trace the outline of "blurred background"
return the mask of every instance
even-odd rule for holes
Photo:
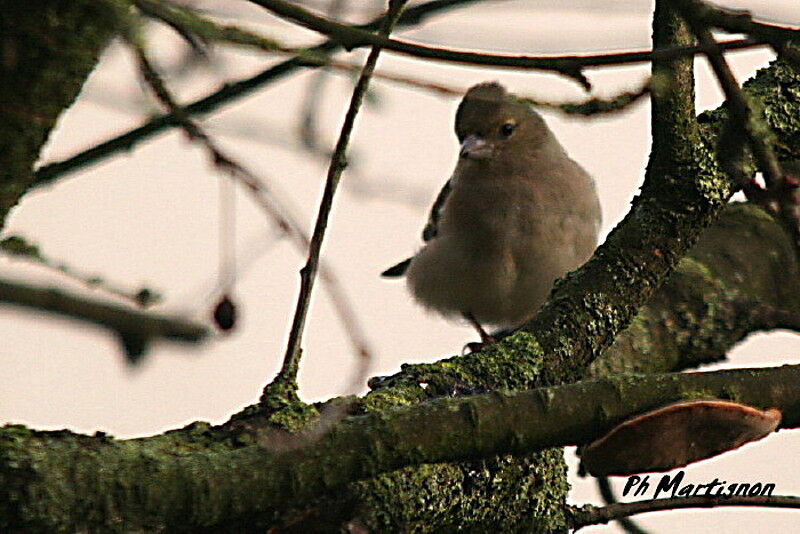
[[[237,281],[233,294],[240,308],[238,328],[199,347],[157,344],[142,365],[132,369],[125,364],[118,341],[102,329],[0,306],[0,419],[41,429],[102,430],[119,437],[146,436],[202,419],[216,424],[255,401],[280,366],[304,258],[241,189],[236,200]],[[176,312],[207,322],[218,295],[220,173],[209,164],[203,151],[174,130],[24,197],[1,237],[17,233],[39,245],[45,255],[132,289],[148,286],[165,295],[158,310]],[[323,254],[339,278],[373,351],[369,376],[395,373],[403,362],[431,362],[457,353],[476,336],[470,328],[427,313],[411,300],[402,282],[380,279],[379,272],[416,250],[430,203],[454,167],[458,148],[452,126],[457,99],[375,78],[367,105],[359,117]],[[226,152],[263,179],[310,233],[328,162],[352,88],[352,74],[308,70],[297,73],[222,108],[202,122]],[[631,0],[485,1],[429,19],[422,27],[396,34],[421,43],[535,55],[648,49],[652,3]],[[644,101],[623,112],[600,118],[580,119],[544,110],[545,117],[570,154],[595,176],[603,205],[605,233],[623,217],[640,184],[649,148],[649,104]],[[63,116],[44,153],[42,163],[61,159],[137,125],[159,109],[139,80],[130,52],[117,42],[108,49],[75,105]],[[364,383],[355,386],[356,358],[323,283],[316,288],[306,333],[300,375],[301,397],[308,402],[366,390]],[[208,61],[196,61],[176,33],[154,24],[148,34],[149,49],[183,103],[216,90],[222,83],[250,76],[284,58],[230,47],[215,47]],[[756,444],[688,468],[685,482],[775,482],[777,494],[800,494],[800,459],[786,450],[798,450],[800,435],[784,431]],[[466,67],[420,61],[384,52],[377,70],[464,89],[479,81],[498,80],[518,94],[556,101],[579,100],[585,95],[575,83],[552,75]],[[636,520],[657,532],[752,532],[798,532],[796,511],[730,509],[668,512],[642,516]],[[217,18],[301,46],[320,42],[318,34],[282,22],[251,3],[209,1],[189,3]],[[784,333],[753,336],[731,353],[728,361],[711,369],[796,363],[800,337]],[[596,94],[607,95],[638,87],[648,76],[648,65],[589,70]],[[0,275],[102,296],[45,269],[0,255]],[[750,9],[762,20],[800,25],[796,0],[718,1],[725,6]],[[722,95],[704,60],[697,60],[698,110],[720,105]],[[773,59],[769,51],[758,49],[727,54],[742,81]],[[382,2],[339,2],[339,18],[361,23],[384,10]],[[572,503],[600,502],[593,482],[573,477]],[[337,54],[339,60],[363,62],[364,51]],[[312,0],[306,5],[324,12],[330,8],[327,0]],[[603,526],[585,532],[616,532],[616,526]],[[571,470],[575,472],[574,450],[566,451]]]

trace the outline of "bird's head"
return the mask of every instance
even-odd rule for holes
[[[502,153],[522,154],[542,144],[549,135],[549,131],[542,118],[529,104],[509,94],[503,86],[496,82],[489,82],[476,85],[469,89],[462,100],[456,113],[455,132],[461,144],[460,157],[475,160],[489,160],[499,157]]]

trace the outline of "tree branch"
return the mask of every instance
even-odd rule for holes
[[[20,4],[13,9],[5,9],[0,20],[0,57],[0,140],[0,228],[9,211],[27,190],[33,180],[33,166],[43,146],[62,111],[72,103],[111,37],[116,23],[114,15],[101,3],[85,0],[70,2],[52,1]]]
[[[785,46],[791,42],[800,39],[800,29],[754,21],[749,11],[738,11],[712,6],[701,0],[673,0],[675,4],[681,8],[683,12],[706,27],[717,27],[731,33],[742,33],[751,35],[769,43],[779,54]]]
[[[726,97],[732,123],[729,128],[744,132],[763,176],[768,191],[778,194],[784,182],[784,174],[771,145],[774,136],[764,121],[755,116],[743,92],[735,78],[721,50],[707,28],[697,15],[697,6],[705,5],[691,0],[682,0],[677,2],[679,9],[701,44],[708,48],[707,57]],[[779,219],[793,238],[796,247],[800,250],[800,223],[795,212],[796,208],[789,194],[777,195],[777,214]],[[730,155],[720,153],[721,160]],[[738,171],[737,176],[744,175]]]
[[[121,441],[65,433],[34,432],[13,425],[0,430],[0,491],[5,493],[0,523],[5,530],[71,530],[116,528],[126,530],[165,528],[171,531],[188,531],[222,524],[235,529],[236,518],[246,518],[251,528],[262,528],[273,521],[274,514],[350,482],[406,466],[482,458],[504,453],[520,454],[545,448],[587,442],[615,423],[664,403],[699,396],[724,397],[761,407],[776,407],[783,412],[783,429],[800,426],[800,391],[795,387],[800,379],[800,365],[783,367],[654,376],[620,376],[524,392],[498,392],[456,399],[443,399],[376,414],[346,419],[304,446],[279,454],[269,449],[284,439],[266,430],[251,436],[256,443],[239,447],[218,442],[214,448],[207,446],[215,431],[206,427],[186,428],[182,433],[149,439]],[[183,454],[174,454],[176,442],[183,442]],[[122,486],[126,491],[111,491]]]
[[[37,245],[31,243],[21,236],[17,235],[10,235],[0,241],[0,253],[4,253],[15,259],[20,259],[45,268],[60,275],[82,284],[87,287],[100,290],[104,292],[124,299],[143,308],[159,303],[163,299],[159,293],[148,287],[141,287],[137,290],[133,291],[117,283],[113,283],[94,273],[88,274],[73,267],[64,262],[58,261],[44,254]]]
[[[64,175],[100,161],[117,153],[128,150],[137,144],[165,130],[180,125],[174,114],[164,114],[150,119],[142,125],[98,144],[63,160],[42,165],[34,174],[34,187],[46,186]],[[183,107],[184,111],[191,116],[211,113],[220,107],[278,80],[300,68],[316,68],[324,66],[327,61],[320,59],[340,46],[336,41],[330,40],[308,50],[300,55],[271,67],[252,77],[228,84],[216,91]],[[573,62],[584,67],[646,62],[655,58],[666,60],[705,52],[702,48],[694,46],[670,49],[590,56],[542,57],[542,62],[559,61]],[[479,0],[434,1],[406,9],[397,24],[401,26],[412,24],[437,11],[464,3],[474,2]],[[757,40],[747,39],[719,43],[726,49],[740,49],[761,45]],[[364,29],[375,29],[376,25],[375,21],[358,27]]]
[[[294,54],[301,54],[305,50],[286,46],[274,39],[251,32],[235,26],[219,24],[200,15],[192,9],[177,5],[161,0],[133,0],[134,5],[144,14],[161,21],[175,28],[180,28],[182,33],[213,42],[222,42],[235,45],[244,46],[270,52],[286,52]]]
[[[788,496],[691,496],[687,497],[664,498],[635,502],[613,504],[602,507],[587,505],[570,511],[570,528],[576,531],[586,526],[607,523],[614,520],[619,520],[633,515],[659,511],[693,508],[709,508],[733,506],[755,506],[762,507],[800,509],[800,497]]]
[[[473,65],[522,69],[535,69],[555,72],[573,78],[588,89],[590,85],[582,72],[584,68],[591,67],[624,64],[643,61],[642,53],[638,52],[617,54],[605,54],[582,56],[545,57],[540,56],[506,55],[464,51],[421,45],[375,35],[354,26],[343,24],[311,12],[293,3],[282,0],[247,0],[265,8],[282,18],[290,20],[338,41],[347,49],[368,45],[377,45],[387,50],[419,58]],[[647,59],[651,59],[655,56],[664,59],[672,59],[686,53],[684,49],[655,52]]]
[[[782,180],[783,173],[771,148],[764,138],[763,125],[758,124],[740,87],[721,50],[707,28],[697,19],[693,15],[693,11],[685,6],[694,3],[690,1],[678,2],[684,16],[701,44],[708,49],[706,55],[725,95],[732,120],[736,121],[736,126],[744,131],[762,170],[766,184],[770,188],[774,188],[776,184]]]
[[[0,302],[64,316],[68,318],[95,324],[108,329],[120,337],[123,341],[128,340],[146,345],[150,341],[162,338],[173,341],[196,343],[204,340],[210,334],[206,326],[179,317],[156,314],[114,304],[108,302],[70,294],[62,290],[54,288],[39,288],[0,280]]]
[[[633,371],[653,373],[681,370],[724,360],[729,349],[753,332],[781,328],[800,331],[800,325],[788,316],[800,314],[800,287],[788,281],[800,276],[798,262],[791,240],[780,225],[758,206],[736,203],[727,207],[718,221],[704,232],[699,242],[679,264],[665,285],[638,313],[631,325],[588,370],[592,377]]]
[[[307,56],[325,55],[339,48],[339,44],[333,40],[329,40],[306,50],[303,54],[270,67],[254,76],[231,83],[227,83],[218,90],[182,107],[183,111],[189,116],[207,114],[236,99],[244,97],[270,83],[277,81],[301,68],[315,68],[320,66],[319,61],[308,63]],[[179,121],[176,115],[168,113],[150,119],[142,125],[87,149],[67,159],[41,166],[34,174],[33,183],[35,187],[48,185],[64,174],[106,158],[116,153],[131,149],[135,144],[169,128],[179,126]],[[401,25],[410,25],[417,24],[433,14],[481,0],[433,0],[405,10],[397,24]],[[358,28],[365,30],[377,30],[384,21],[383,15]]]
[[[733,193],[730,182],[697,151],[699,137],[693,110],[691,62],[683,62],[674,66],[655,61],[653,70],[654,84],[667,87],[654,93],[653,146],[641,196],[635,199],[627,216],[611,233],[588,263],[559,283],[537,316],[521,328],[534,336],[544,361],[539,384],[552,384],[579,379],[587,366],[599,356],[629,324],[639,308],[652,296],[699,237],[700,233],[719,213]],[[684,44],[688,35],[672,17],[663,29],[656,28],[654,45]],[[671,15],[663,10],[663,2],[658,2],[654,21]]]
[[[650,117],[652,141],[652,147],[646,174],[654,179],[669,180],[671,176],[678,175],[683,167],[691,167],[695,158],[693,151],[698,129],[696,121],[695,100],[694,57],[690,56],[670,61],[654,60],[651,67],[651,76],[653,88],[651,103],[652,107]],[[653,18],[653,48],[664,48],[695,45],[695,40],[684,22],[672,11],[667,0],[656,0]]]
[[[308,259],[300,273],[301,279],[300,289],[282,367],[276,380],[296,386],[296,380],[301,352],[302,336],[311,299],[311,295],[319,266],[321,249],[326,231],[335,193],[346,164],[346,152],[359,110],[367,90],[382,47],[375,45],[371,50],[355,86],[331,160],[314,230],[310,241]],[[401,14],[407,0],[389,0],[389,6],[385,22],[378,35],[389,35]]]
[[[614,492],[608,477],[606,476],[601,476],[596,478],[599,491],[604,501],[608,505],[618,504],[618,500]],[[646,530],[642,529],[639,525],[632,520],[624,516],[622,517],[610,517],[606,522],[614,520],[618,521],[620,527],[626,534],[649,534]],[[586,510],[587,506],[575,510],[571,513],[572,517],[570,522],[576,530],[581,527],[577,526],[578,522],[582,520],[576,516],[582,515],[585,511],[589,517],[592,510]]]

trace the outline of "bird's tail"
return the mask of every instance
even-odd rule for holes
[[[405,273],[412,259],[413,258],[409,258],[387,269],[381,273],[381,276],[387,278],[397,278],[402,277]]]

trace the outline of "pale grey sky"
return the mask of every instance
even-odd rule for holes
[[[132,372],[124,367],[117,342],[101,330],[0,307],[0,384],[0,419],[41,428],[66,428],[87,432],[103,430],[122,437],[152,434],[199,419],[219,422],[255,400],[279,367],[303,258],[284,240],[248,267],[236,288],[242,319],[237,330],[198,349],[171,345],[156,345],[144,366]],[[19,233],[38,243],[46,253],[83,270],[136,286],[143,283],[165,292],[167,310],[185,310],[203,319],[208,313],[207,291],[212,287],[217,266],[217,174],[209,167],[202,152],[173,131],[28,197],[16,208],[4,234]],[[381,280],[377,273],[415,250],[430,200],[453,169],[457,145],[451,128],[456,101],[376,81],[381,105],[367,108],[358,121],[352,145],[359,173],[345,173],[324,252],[342,279],[376,351],[372,374],[392,374],[405,362],[433,361],[453,354],[474,337],[470,329],[429,314],[412,302],[402,283]],[[649,4],[641,2],[584,2],[489,2],[439,18],[403,37],[439,44],[531,53],[580,52],[649,47]],[[315,214],[326,162],[291,149],[301,100],[310,77],[306,72],[226,107],[207,122],[247,129],[245,136],[218,135],[223,146],[293,202],[308,229]],[[608,118],[584,120],[544,113],[570,154],[595,176],[602,199],[606,232],[623,216],[640,183],[648,151],[648,104]],[[88,83],[83,96],[63,118],[45,152],[45,160],[61,158],[141,122],[143,116],[128,109],[138,91],[129,55],[113,45]],[[311,401],[347,393],[355,361],[323,287],[319,284],[308,324],[301,378],[301,397]],[[800,494],[798,456],[784,454],[800,445],[798,434],[783,431],[762,442],[687,469],[687,480],[700,483],[727,476],[728,480],[776,482],[779,494]],[[464,88],[483,80],[499,80],[515,92],[558,100],[581,98],[577,85],[550,75],[432,64],[384,53],[379,69],[438,81]],[[640,521],[660,532],[709,532],[791,531],[797,521],[792,512],[728,509],[652,514]],[[795,362],[800,340],[789,334],[757,335],[735,350],[725,368]],[[185,100],[213,91],[221,81],[250,75],[274,60],[252,53],[226,52],[220,70],[176,84]],[[238,198],[239,253],[261,247],[274,235],[260,212],[243,193]],[[335,74],[328,85],[320,120],[325,141],[334,141],[351,87],[347,79]],[[648,74],[644,65],[590,72],[590,77],[603,95],[638,85]],[[738,1],[723,4],[750,8],[771,20],[800,23],[795,1]],[[246,10],[249,25],[265,32],[289,32],[297,43],[317,40],[310,31],[297,31],[250,8]],[[719,105],[722,96],[703,61],[698,62],[698,106],[703,109]],[[62,285],[60,277],[1,258],[0,274]],[[768,51],[730,53],[731,61],[742,80],[771,59]],[[174,58],[175,39],[163,30],[151,40],[161,59]],[[598,501],[592,484],[576,481],[573,502]],[[613,527],[598,527],[585,532],[614,532]]]

